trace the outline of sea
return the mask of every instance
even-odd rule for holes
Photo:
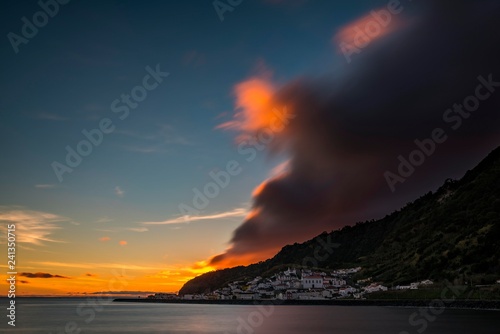
[[[500,334],[500,312],[492,310],[462,310],[458,309],[344,306],[273,306],[265,304],[251,305],[216,305],[137,303],[117,303],[108,298],[93,298],[16,298],[15,327],[8,325],[9,318],[8,299],[2,298],[1,303],[3,315],[0,333],[168,333],[177,334],[198,333],[277,334],[305,334],[328,333],[351,334],[454,334],[463,333]]]

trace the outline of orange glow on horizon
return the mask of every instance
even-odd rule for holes
[[[161,268],[161,266],[147,266],[143,267],[131,265],[107,264],[86,264],[66,263],[56,263],[52,265],[44,263],[38,267],[28,270],[19,271],[16,276],[16,296],[91,296],[101,292],[106,295],[110,291],[131,291],[148,293],[165,292],[177,292],[188,281],[196,276],[218,269],[205,261],[199,261],[194,264],[178,265]],[[0,293],[6,297],[10,288],[7,280],[9,276],[5,274],[0,274]],[[1,266],[6,272],[6,266]],[[44,278],[44,272],[48,277]],[[87,268],[95,266],[95,268]]]

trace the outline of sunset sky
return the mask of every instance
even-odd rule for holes
[[[339,119],[347,125],[338,127],[335,150],[317,145],[324,134],[318,118],[299,118],[304,109],[328,105],[336,94],[320,99],[328,76],[349,79],[349,85],[359,84],[359,70],[368,70],[370,81],[354,94],[348,90],[340,104],[342,111],[351,103],[364,119],[361,129],[374,121],[363,114],[364,102],[383,107],[390,83],[382,87],[372,79],[381,75],[366,64],[370,49],[354,54],[350,65],[338,45],[356,25],[364,25],[370,11],[387,7],[388,1],[310,1],[246,0],[225,14],[222,22],[211,1],[162,1],[157,2],[117,1],[73,1],[59,7],[59,12],[15,53],[8,38],[4,38],[1,54],[1,111],[0,220],[2,227],[0,254],[6,254],[6,225],[16,223],[18,288],[19,295],[59,295],[93,293],[99,291],[177,291],[189,278],[214,269],[266,259],[288,242],[303,241],[315,235],[363,219],[378,218],[440,184],[447,177],[459,177],[498,143],[495,131],[477,133],[474,121],[463,136],[450,139],[447,154],[442,154],[406,184],[401,193],[391,194],[382,175],[386,167],[396,169],[398,154],[406,154],[415,137],[422,138],[443,121],[421,126],[422,132],[408,134],[407,145],[396,145],[390,150],[363,156],[356,148],[366,140],[379,149],[401,134],[388,135],[375,146],[373,138],[381,139],[380,133],[349,134],[353,114],[341,113]],[[72,171],[56,176],[54,162],[66,165],[67,145],[76,150],[77,144],[86,138],[82,132],[98,128],[103,119],[111,119],[113,128]],[[493,72],[485,67],[470,68],[453,94],[442,90],[433,110],[440,118],[445,109],[474,91],[478,76]],[[36,1],[10,4],[0,20],[4,37],[10,32],[20,35],[24,16],[30,19],[40,8]],[[229,183],[197,211],[186,212],[179,208],[194,207],[193,197],[213,180],[210,174],[233,169]],[[416,20],[407,19],[419,11],[409,6],[369,43],[389,43]],[[259,132],[273,127],[277,116],[279,120],[271,143],[251,149],[247,140]],[[119,100],[138,86],[151,86],[145,98],[133,106]],[[380,195],[383,203],[344,193],[347,183],[365,196]],[[303,218],[293,214],[294,201],[309,204]],[[279,210],[291,213],[290,225],[281,224],[276,215]],[[282,185],[291,197],[272,207],[268,199],[281,199]],[[319,192],[317,185],[335,184],[335,191]],[[331,178],[314,179],[336,166]],[[372,168],[375,179],[367,179],[365,168]],[[355,171],[364,177],[350,179],[347,173]],[[3,273],[0,291],[3,295],[7,289]],[[314,174],[296,172],[313,166]],[[154,81],[153,72],[168,72]],[[417,101],[412,108],[430,104],[426,101]],[[257,232],[270,228],[265,239]],[[342,201],[327,201],[341,193]],[[386,93],[375,93],[370,87],[378,87]],[[312,199],[319,209],[309,211]],[[410,76],[412,67],[401,64]],[[0,267],[7,270],[6,255]],[[425,184],[421,182],[425,175],[432,175]],[[271,225],[257,225],[266,219]],[[352,147],[341,146],[348,140]],[[309,229],[297,228],[309,223]]]

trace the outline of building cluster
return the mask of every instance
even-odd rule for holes
[[[393,288],[396,290],[417,290],[419,287],[424,286],[428,286],[433,284],[433,282],[429,280],[423,280],[425,281],[411,283],[410,285],[399,285]]]
[[[249,281],[235,281],[220,289],[202,294],[187,294],[183,296],[177,296],[173,294],[155,294],[147,298],[160,299],[209,300],[225,300],[229,299],[250,300],[275,299],[286,300],[308,300],[331,299],[350,298],[363,299],[365,294],[388,290],[388,288],[380,283],[372,282],[371,278],[360,280],[353,282],[352,276],[362,269],[359,267],[346,269],[341,269],[330,272],[316,272],[306,269],[287,269],[268,278],[256,277]],[[394,290],[416,289],[420,286],[426,286],[434,283],[427,280],[405,286],[395,286]]]

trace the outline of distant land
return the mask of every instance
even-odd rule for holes
[[[206,273],[190,280],[179,291],[180,296],[191,294],[207,294],[226,287],[236,281],[247,282],[259,277],[265,279],[291,268],[330,272],[336,269],[359,267],[363,268],[352,276],[352,282],[368,280],[390,287],[426,280],[437,282],[437,286],[448,284],[467,287],[467,296],[484,298],[491,292],[490,299],[499,299],[500,262],[498,255],[500,251],[500,147],[489,154],[477,167],[469,171],[459,180],[448,179],[437,191],[428,193],[382,219],[363,222],[331,232],[325,232],[306,242],[286,246],[271,259],[247,266],[240,266]],[[377,298],[399,298],[390,290],[385,292],[377,292]],[[326,243],[335,247],[327,247],[318,253],[318,246]],[[405,295],[418,299],[414,292],[407,291]]]

